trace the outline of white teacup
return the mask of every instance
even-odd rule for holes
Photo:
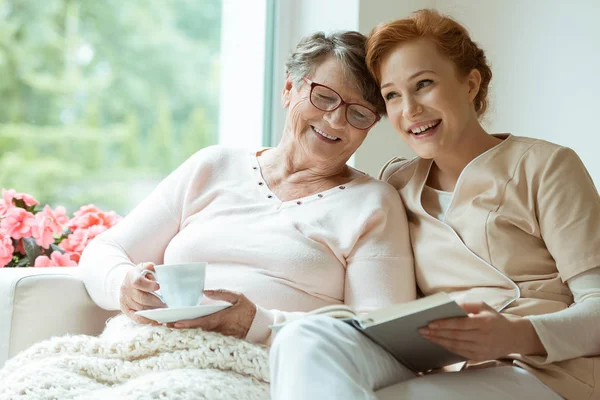
[[[150,270],[143,270],[141,276],[152,275],[160,285],[160,294],[155,292],[151,292],[170,308],[189,307],[198,305],[202,301],[205,282],[206,268],[209,263],[203,262],[195,262],[195,263],[160,265],[154,266],[156,273]]]

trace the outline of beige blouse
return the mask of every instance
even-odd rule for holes
[[[564,310],[573,304],[573,295],[565,281],[600,265],[600,198],[590,177],[577,155],[570,149],[540,140],[502,134],[503,142],[473,160],[463,171],[458,181],[443,222],[428,214],[423,207],[423,190],[433,161],[417,158],[410,161],[393,158],[383,169],[380,177],[398,189],[407,209],[415,262],[416,277],[419,288],[426,295],[446,290],[458,301],[484,301],[501,312],[523,316],[541,315]],[[570,399],[600,399],[600,361],[600,357],[579,357],[562,361],[550,362],[544,357],[515,355],[508,357],[516,364],[530,371],[563,397]],[[562,329],[570,329],[564,323]]]
[[[547,352],[545,363],[561,361],[586,355],[600,353],[600,315],[600,266],[572,277],[566,282],[574,298],[574,302],[569,308],[553,313],[537,315],[527,317],[533,325],[539,338]],[[421,201],[426,212],[439,220],[444,221],[445,215],[450,205],[453,193],[437,190],[425,185]]]

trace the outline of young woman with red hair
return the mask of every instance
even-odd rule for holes
[[[583,164],[573,150],[541,140],[505,134],[488,134],[479,122],[487,107],[487,93],[492,74],[484,54],[461,24],[432,10],[422,10],[407,18],[375,27],[368,42],[367,63],[380,86],[391,123],[418,156],[414,160],[393,159],[383,168],[380,178],[397,188],[407,208],[418,288],[425,295],[446,291],[469,313],[469,317],[436,321],[420,330],[423,337],[472,361],[446,370],[416,376],[375,343],[342,322],[326,317],[307,318],[282,329],[272,348],[272,392],[275,399],[325,398],[348,399],[462,399],[466,398],[505,399],[600,399],[600,278],[600,196]]]

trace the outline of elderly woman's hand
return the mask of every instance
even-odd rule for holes
[[[207,331],[212,331],[242,339],[245,338],[253,322],[256,312],[256,306],[242,294],[225,290],[205,290],[203,294],[212,299],[228,301],[232,306],[219,312],[203,317],[191,320],[179,321],[173,324],[168,325],[177,328],[200,328]]]
[[[150,263],[143,263],[131,268],[126,275],[120,290],[120,310],[131,319],[142,324],[148,324],[159,325],[156,322],[135,314],[136,311],[167,307],[157,297],[150,293],[159,289],[159,285],[155,280],[149,279],[151,276],[145,277],[140,274],[144,269],[148,269],[154,271],[154,264]]]

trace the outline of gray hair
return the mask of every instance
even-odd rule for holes
[[[289,74],[294,84],[299,85],[303,83],[302,77],[309,77],[323,60],[331,54],[341,63],[346,79],[353,83],[355,87],[362,95],[365,100],[372,104],[380,115],[386,115],[385,103],[381,95],[378,84],[368,71],[366,64],[366,47],[367,37],[356,31],[344,31],[328,34],[318,32],[302,39],[288,58],[286,62],[286,74]]]

